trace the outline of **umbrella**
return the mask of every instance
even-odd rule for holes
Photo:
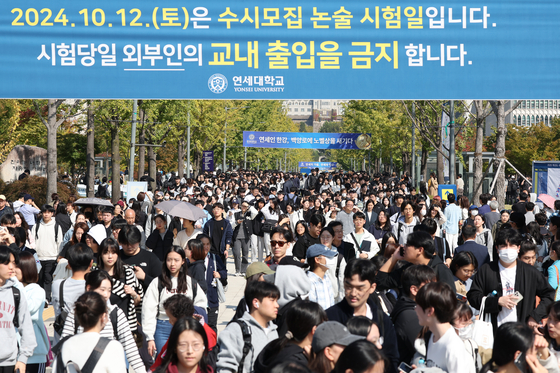
[[[178,217],[193,221],[196,221],[201,218],[205,218],[207,216],[204,210],[191,204],[187,202],[180,201],[174,200],[168,200],[155,205],[155,208],[159,209],[168,214],[175,217]]]
[[[548,206],[549,208],[554,209],[554,203],[556,199],[553,197],[547,194],[540,194],[538,197],[538,199]]]
[[[84,206],[89,205],[97,205],[113,207],[112,203],[108,200],[103,199],[99,198],[81,198],[75,202],[76,205],[80,205]]]

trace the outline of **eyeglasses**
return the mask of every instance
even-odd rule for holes
[[[274,240],[270,241],[270,243],[271,247],[278,246],[278,247],[282,247],[288,242],[286,241],[275,241]]]
[[[192,351],[197,352],[204,348],[204,346],[202,343],[196,342],[192,344],[190,344],[186,343],[177,345],[177,351],[183,353],[188,351],[189,348],[189,346]]]

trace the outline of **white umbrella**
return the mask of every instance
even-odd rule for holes
[[[113,205],[110,200],[103,199],[99,198],[95,198],[91,197],[92,198],[84,198],[78,199],[75,203],[76,205],[87,206],[85,205],[100,206],[98,205],[113,207]]]
[[[200,208],[195,206],[190,203],[182,201],[172,200],[167,201],[155,205],[155,208],[159,209],[168,214],[175,217],[178,217],[193,221],[196,221],[207,216],[205,212]]]

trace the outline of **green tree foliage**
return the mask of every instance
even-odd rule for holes
[[[325,122],[321,128],[319,132],[324,133],[340,133],[342,129],[342,123],[340,122]]]
[[[531,174],[532,165],[532,161],[539,161],[556,160],[560,159],[560,120],[555,119],[550,127],[542,123],[543,122],[528,127],[511,124],[507,124],[506,153],[507,159],[521,172],[526,175]]]

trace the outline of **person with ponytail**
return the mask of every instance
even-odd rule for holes
[[[305,351],[309,352],[315,331],[318,325],[328,320],[326,314],[319,304],[306,300],[297,300],[287,312],[285,320],[287,324],[287,331],[285,335],[268,343],[258,356],[254,368],[254,373],[263,373],[267,372],[273,367],[285,361],[292,361],[306,366],[308,362],[307,356]]]
[[[174,323],[168,342],[167,351],[161,365],[153,372],[158,373],[174,373],[178,372],[199,373],[213,373],[213,369],[208,362],[208,341],[206,333],[200,322],[190,317],[186,317],[180,319]]]
[[[136,373],[145,373],[146,369],[139,354],[138,347],[132,334],[128,319],[122,309],[117,306],[110,303],[110,298],[112,294],[112,279],[108,272],[97,270],[87,274],[85,277],[85,291],[92,291],[101,295],[108,306],[108,312],[109,318],[100,332],[100,336],[113,340],[119,341],[123,345],[127,360],[127,369],[129,363]],[[75,316],[75,311],[71,310],[65,321],[62,334],[62,338],[85,332],[85,328]]]
[[[530,327],[524,323],[516,322],[509,322],[503,324],[498,328],[494,338],[494,342],[492,356],[491,360],[482,367],[480,373],[510,373],[529,372],[536,373],[559,372],[556,358],[548,352],[546,340],[541,336],[535,335]]]
[[[62,368],[57,366],[61,363],[65,366],[70,361],[78,365],[81,370],[101,338],[100,332],[102,331],[109,320],[108,311],[106,301],[101,295],[96,292],[86,292],[77,299],[74,304],[75,315],[78,322],[84,329],[83,333],[75,335],[66,340],[61,341],[56,353],[62,355],[55,360],[52,371],[57,372]],[[101,356],[97,362],[94,371],[97,373],[119,373],[126,372],[125,357],[122,345],[117,341],[111,339],[103,350]]]

